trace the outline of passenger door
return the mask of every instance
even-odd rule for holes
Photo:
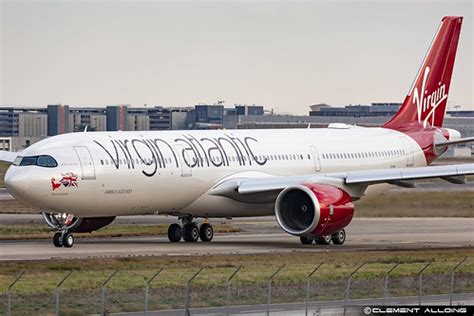
[[[314,165],[314,171],[316,172],[320,172],[321,170],[321,165],[319,153],[315,146],[311,145],[310,148],[313,157]]]
[[[92,157],[87,147],[83,146],[75,146],[73,147],[79,159],[82,171],[82,175],[81,179],[86,180],[91,180],[96,179],[94,161],[93,163]]]
[[[414,150],[412,145],[410,141],[404,137],[400,137],[401,140],[406,153],[407,159],[406,166],[409,167],[413,166],[414,164]]]
[[[183,177],[188,177],[192,176],[192,171],[191,167],[187,165],[184,159],[185,157],[186,161],[191,162],[188,155],[186,150],[185,149],[184,145],[180,144],[176,144],[172,147],[174,147],[177,157],[178,155],[178,160],[180,165],[181,175]]]

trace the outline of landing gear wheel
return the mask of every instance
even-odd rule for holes
[[[199,229],[195,223],[192,223],[184,225],[183,230],[183,239],[187,242],[195,242],[198,240],[200,232]]]
[[[211,225],[207,223],[205,223],[200,226],[200,232],[199,234],[201,241],[206,242],[208,242],[212,240],[213,238],[213,229]]]
[[[321,245],[329,245],[331,241],[331,235],[326,235],[328,236],[318,236],[316,239],[316,244]]]
[[[56,232],[53,237],[53,245],[56,247],[62,247],[63,245],[62,237],[62,233],[58,232]]]
[[[344,244],[346,238],[346,234],[344,229],[342,230],[337,232],[332,235],[331,238],[334,244],[336,245],[340,245]]]
[[[300,236],[300,240],[303,245],[308,245],[312,244],[314,240],[314,236]]]
[[[179,224],[173,223],[175,224],[171,224],[168,229],[168,238],[170,242],[178,242],[181,240],[182,236],[183,235],[181,226]]]
[[[71,248],[74,244],[74,238],[72,234],[68,233],[66,233],[62,238],[62,242],[64,247],[69,248]]]

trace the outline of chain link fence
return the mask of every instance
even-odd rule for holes
[[[412,297],[411,304],[429,303],[428,297],[439,295],[446,304],[458,304],[459,293],[474,293],[474,266],[466,256],[462,261],[439,264],[435,261],[406,263],[379,263],[363,262],[356,266],[340,263],[323,263],[275,266],[270,262],[263,262],[258,266],[242,266],[212,267],[189,269],[162,269],[158,267],[154,270],[72,271],[28,271],[9,276],[0,275],[0,287],[3,291],[0,301],[0,310],[3,315],[33,314],[38,315],[60,315],[107,314],[123,312],[138,312],[144,314],[175,310],[175,315],[189,315],[201,308],[214,308],[220,314],[237,314],[245,312],[247,306],[257,306],[262,314],[269,314],[281,308],[282,304],[295,304],[293,308],[301,314],[314,314],[316,309],[326,305],[341,308],[341,314],[353,306],[360,305],[372,298],[380,305],[393,302],[395,298]]]

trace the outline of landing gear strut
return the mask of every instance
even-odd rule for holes
[[[213,230],[212,226],[208,223],[203,223],[199,228],[197,223],[193,221],[193,217],[182,217],[182,226],[175,223],[170,225],[168,229],[168,237],[169,241],[174,242],[178,242],[182,239],[187,242],[196,242],[200,239],[204,242],[210,242],[213,238]]]
[[[314,242],[319,245],[328,245],[332,242],[336,245],[343,245],[346,239],[346,234],[344,229],[341,230],[330,235],[318,236],[300,236],[300,242],[304,245],[309,245],[313,243]]]
[[[62,213],[54,214],[46,213],[42,213],[43,218],[46,222],[55,232],[53,236],[53,245],[56,247],[62,247],[71,248],[74,244],[74,237],[70,231],[76,227],[80,223],[80,219],[75,217],[71,214]]]

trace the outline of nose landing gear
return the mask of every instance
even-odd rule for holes
[[[72,234],[70,233],[68,233],[56,232],[53,237],[53,243],[55,247],[62,247],[71,248],[74,244],[74,238]]]
[[[55,232],[53,236],[53,245],[56,247],[62,247],[71,248],[74,244],[74,238],[71,231],[81,223],[81,219],[73,216],[72,214],[60,213],[56,214],[48,213],[42,213],[43,218],[46,222]]]
[[[212,226],[208,223],[203,223],[199,228],[197,223],[193,222],[193,217],[181,217],[182,222],[182,226],[175,223],[170,225],[168,229],[168,238],[170,242],[178,242],[182,239],[186,242],[196,242],[200,239],[204,242],[210,242],[213,238],[213,230]]]

